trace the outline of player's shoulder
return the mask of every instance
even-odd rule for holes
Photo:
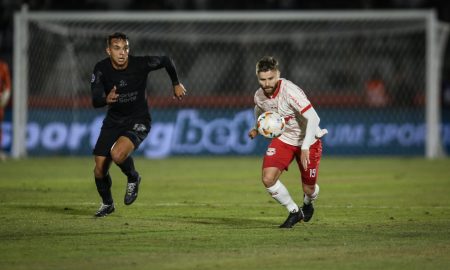
[[[147,60],[149,56],[141,56],[129,55],[128,57],[128,61],[131,62],[143,62],[147,61]]]
[[[136,65],[144,67],[153,69],[159,66],[164,62],[167,57],[168,56],[162,55],[146,55],[142,56],[134,56],[134,61],[133,61]]]
[[[290,88],[299,88],[296,84],[289,80],[284,78],[280,78],[280,79],[282,86]]]
[[[281,87],[284,91],[289,92],[293,91],[296,92],[304,92],[303,89],[291,81],[283,78],[280,79],[282,84]]]
[[[255,102],[258,101],[267,99],[267,97],[264,93],[263,89],[262,88],[258,88],[255,93],[254,98]]]
[[[264,108],[265,105],[263,104],[271,103],[272,101],[272,99],[266,96],[265,93],[262,88],[260,88],[255,92],[254,99],[254,104],[262,108]]]
[[[101,60],[96,63],[95,68],[96,69],[104,70],[109,66],[111,65],[111,61],[110,58],[105,58]]]

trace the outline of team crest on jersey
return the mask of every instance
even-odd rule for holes
[[[92,84],[95,80],[95,74],[92,74],[91,77],[91,82]]]
[[[268,148],[266,152],[267,157],[268,156],[272,156],[276,154],[276,149],[274,148]]]

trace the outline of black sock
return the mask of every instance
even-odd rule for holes
[[[119,164],[117,164],[120,168],[123,173],[127,176],[128,180],[129,183],[133,183],[137,181],[138,179],[139,174],[136,171],[134,166],[134,162],[131,156],[128,156],[123,163]]]
[[[111,192],[112,181],[110,176],[109,173],[103,178],[95,178],[95,182],[98,192],[102,199],[103,203],[104,204],[111,205],[113,202],[113,200]]]

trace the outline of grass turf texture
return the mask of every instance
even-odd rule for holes
[[[92,176],[93,162],[91,158],[45,158],[0,162],[0,269],[291,269],[450,269],[450,160],[427,161],[423,159],[383,158],[323,158],[319,181],[321,192],[313,219],[308,223],[300,223],[293,229],[281,229],[277,227],[287,216],[286,210],[271,199],[260,182],[261,158],[194,158],[186,157],[161,160],[136,159],[136,166],[142,176],[139,198],[132,206],[123,205],[126,179],[114,164],[111,169],[116,212],[105,218],[98,219],[92,218],[100,203]],[[298,203],[302,202],[297,168],[292,164],[291,170],[283,175],[282,180]]]

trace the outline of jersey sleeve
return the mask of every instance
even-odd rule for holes
[[[287,90],[288,92],[289,102],[295,111],[297,111],[302,114],[303,114],[311,108],[312,108],[312,106],[310,102],[306,96],[303,90],[298,87],[291,87]]]
[[[315,136],[319,127],[320,119],[313,107],[304,112],[303,115],[307,120],[307,123],[305,132],[305,136],[302,144],[301,147],[302,150],[306,150],[310,148],[311,144],[316,140]]]
[[[94,69],[91,80],[91,85],[92,103],[95,108],[106,106],[106,96],[104,86],[103,73],[100,68],[98,64],[97,64]]]
[[[159,70],[157,69],[165,68],[172,82],[172,85],[177,85],[179,84],[179,80],[175,65],[172,60],[172,59],[167,56],[147,56],[146,59],[148,71]]]

